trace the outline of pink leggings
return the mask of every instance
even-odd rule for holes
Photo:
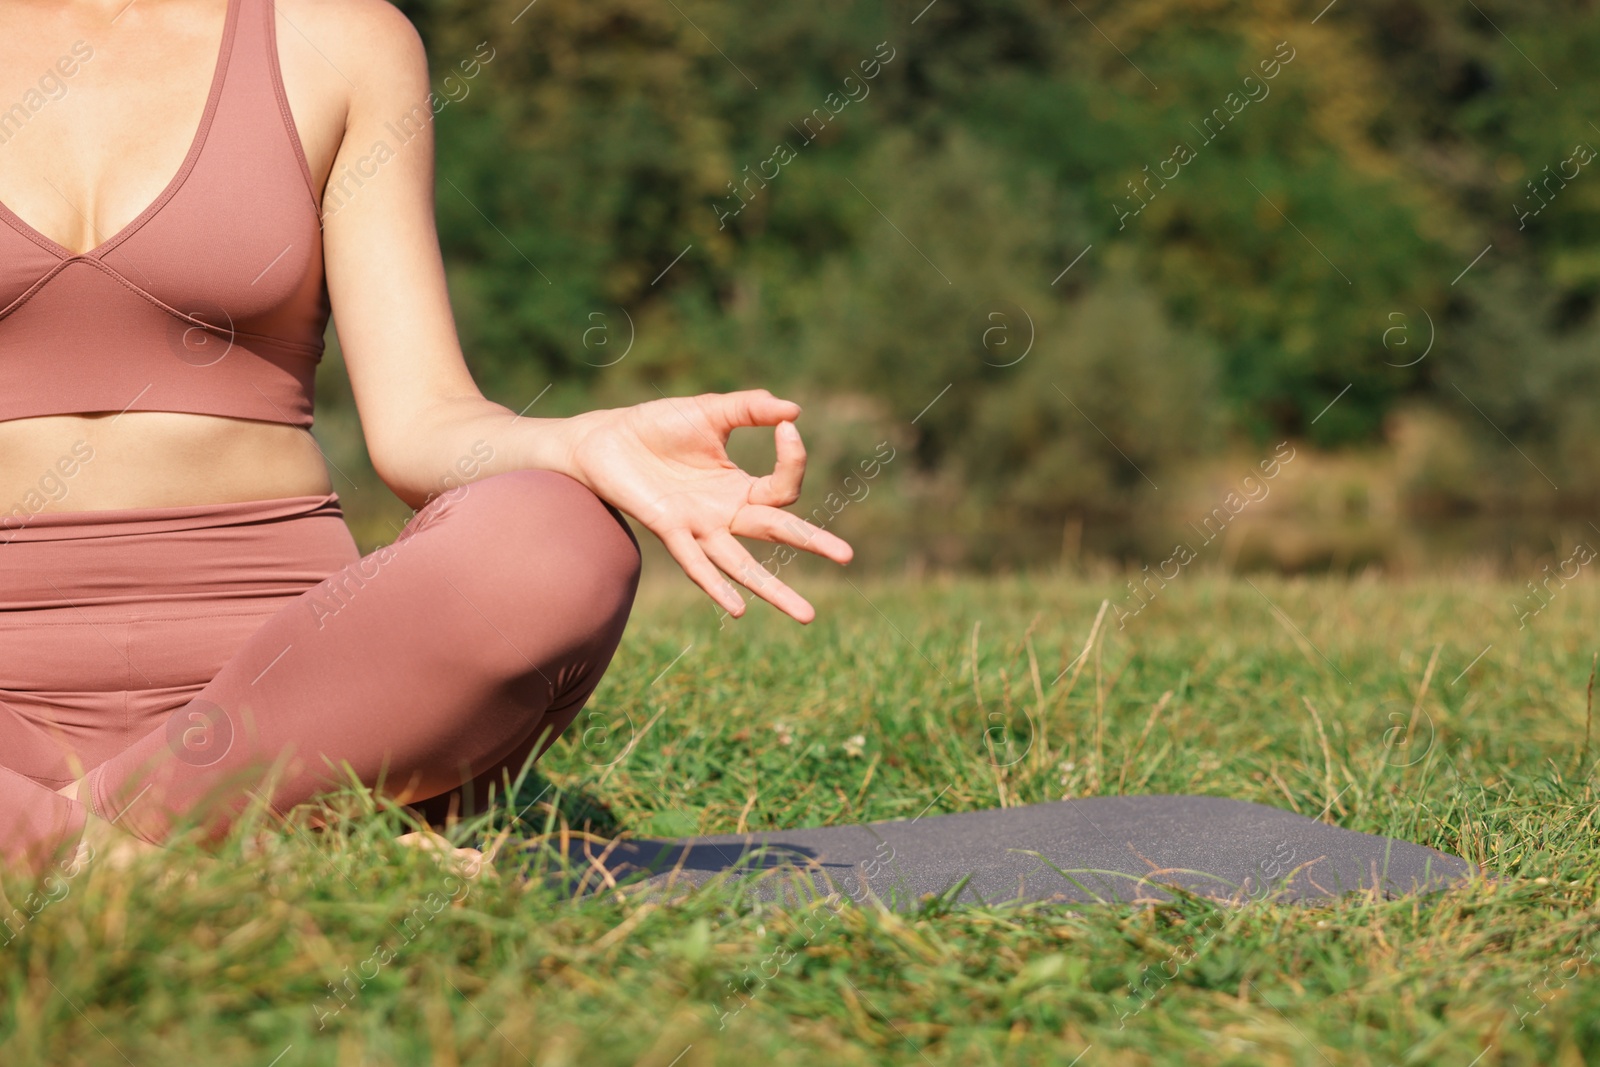
[[[527,470],[488,477],[438,496],[413,516],[394,544],[360,557],[334,494],[238,503],[114,511],[39,513],[15,528],[0,525],[0,864],[37,870],[75,845],[85,823],[84,807],[53,792],[88,771],[89,800],[98,814],[146,841],[161,843],[184,816],[198,816],[213,833],[223,833],[265,783],[271,783],[270,806],[277,813],[348,781],[342,763],[367,785],[426,810],[481,804],[490,784],[518,771],[566,729],[591,695],[621,639],[639,579],[639,545],[620,514],[564,474]]]

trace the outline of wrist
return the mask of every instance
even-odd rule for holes
[[[554,435],[553,448],[559,465],[557,469],[578,481],[592,492],[597,492],[596,480],[589,461],[591,446],[613,426],[618,413],[616,409],[597,409],[563,419],[559,434]]]

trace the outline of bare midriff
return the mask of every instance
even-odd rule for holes
[[[188,413],[129,411],[34,417],[0,422],[0,520],[41,513],[172,507],[329,494],[332,490],[326,464],[309,430],[292,425]]]

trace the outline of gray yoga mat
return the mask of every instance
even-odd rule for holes
[[[757,898],[791,900],[838,891],[846,900],[906,909],[932,893],[962,904],[1127,902],[1170,899],[1169,885],[1222,901],[1312,902],[1375,889],[1381,898],[1438,891],[1480,875],[1479,868],[1460,858],[1403,840],[1354,832],[1273,807],[1212,796],[1131,796],[1092,798],[888,822],[669,840],[567,841],[567,871],[557,879],[578,895],[621,885],[643,885],[647,893],[675,893],[717,880]]]

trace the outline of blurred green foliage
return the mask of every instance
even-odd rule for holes
[[[900,449],[896,502],[873,519],[965,541],[1000,530],[1057,529],[1074,515],[1126,515],[1152,506],[1159,483],[1199,455],[1293,437],[1327,449],[1383,442],[1396,413],[1422,405],[1454,430],[1436,435],[1427,471],[1455,473],[1417,488],[1416,500],[1451,507],[1533,498],[1559,483],[1558,507],[1600,500],[1594,313],[1600,282],[1600,177],[1569,162],[1578,144],[1600,143],[1589,71],[1600,52],[1600,13],[1594,3],[1556,0],[1294,4],[1272,0],[897,0],[772,7],[694,0],[405,0],[441,83],[486,40],[495,56],[437,121],[439,219],[464,345],[485,392],[516,410],[549,386],[546,415],[691,391],[764,385],[803,401],[824,484],[888,439]]]

